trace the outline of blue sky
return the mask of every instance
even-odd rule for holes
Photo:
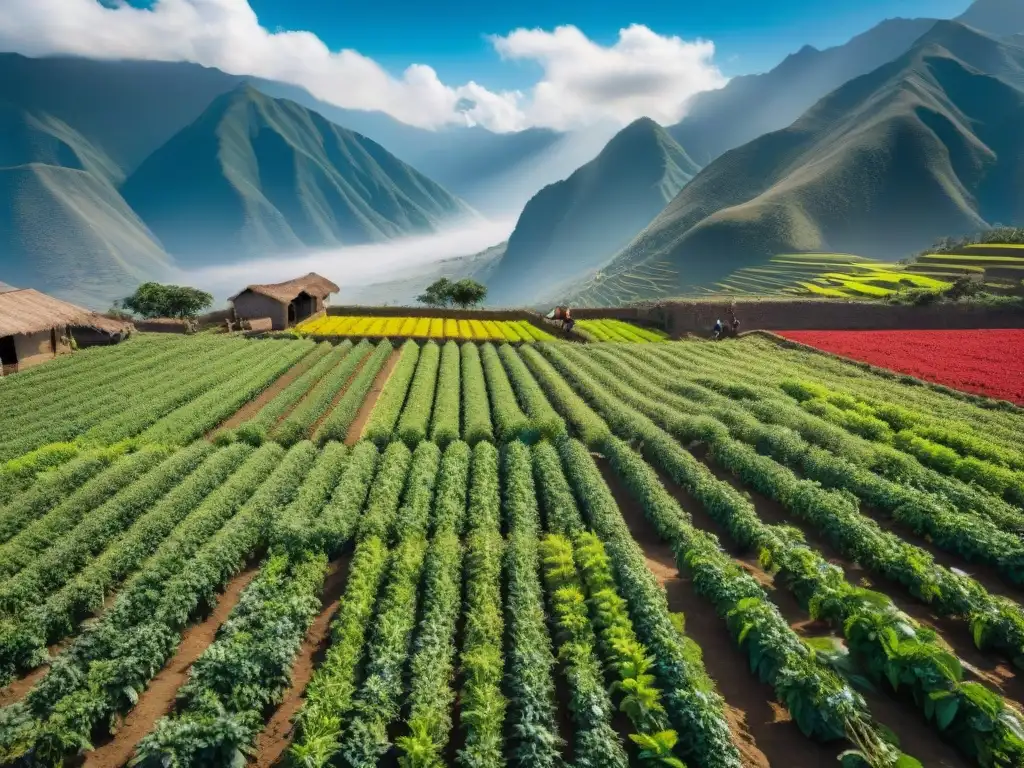
[[[345,0],[250,0],[262,25],[272,30],[276,28],[312,30],[332,48],[354,48],[397,73],[412,63],[426,63],[436,69],[442,80],[461,82],[472,79],[492,88],[524,87],[534,80],[539,70],[533,63],[501,62],[484,35],[507,33],[519,27],[550,29],[561,24],[574,24],[596,43],[613,44],[619,29],[634,23],[644,24],[659,34],[709,38],[717,45],[716,61],[727,76],[763,71],[805,44],[823,47],[839,44],[888,17],[955,17],[969,5],[969,0],[658,0],[514,0],[510,2],[466,2],[462,0],[393,0],[352,2]]]
[[[694,94],[724,86],[730,76],[765,71],[806,44],[822,48],[842,43],[888,17],[952,17],[964,11],[970,0],[618,0],[514,0],[494,3],[459,0],[59,0],[0,0],[0,49],[32,55],[69,54],[90,57],[192,62],[230,72],[294,84],[339,107],[384,112],[408,124],[426,128],[471,124],[502,132],[541,127],[559,130],[624,125],[644,115],[668,126],[682,120]]]

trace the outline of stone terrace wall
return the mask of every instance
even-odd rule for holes
[[[573,314],[577,319],[608,317],[625,320],[662,329],[675,337],[691,333],[707,334],[718,318],[727,321],[729,307],[733,308],[741,324],[741,331],[760,330],[845,330],[1015,328],[1024,327],[1024,309],[1000,309],[968,305],[906,306],[864,302],[847,302],[832,300],[750,301],[683,301],[647,306],[608,308],[573,308]]]

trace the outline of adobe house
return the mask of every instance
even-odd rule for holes
[[[114,320],[31,289],[18,289],[0,282],[0,362],[4,375],[27,369],[72,351],[72,337],[81,346],[115,343],[125,337],[131,330],[131,324]]]
[[[241,320],[257,320],[263,318],[271,318],[273,330],[283,330],[325,310],[327,297],[340,290],[336,284],[315,273],[310,273],[305,276],[277,284],[263,284],[251,285],[229,299],[233,306],[236,317]]]

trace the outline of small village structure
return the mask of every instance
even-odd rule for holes
[[[71,352],[73,343],[79,347],[117,343],[128,335],[132,328],[131,324],[112,319],[31,289],[18,289],[0,282],[0,361],[4,375],[23,370],[45,362],[59,355]]]
[[[328,296],[339,291],[340,287],[320,275],[311,272],[305,276],[277,284],[258,284],[250,285],[230,299],[237,320],[248,321],[255,329],[261,320],[269,319],[270,330],[284,330],[308,318],[325,311]]]

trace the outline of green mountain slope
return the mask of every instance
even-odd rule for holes
[[[98,309],[106,309],[114,299],[124,295],[140,282],[161,277],[171,267],[168,258],[151,234],[110,184],[85,170],[35,163],[28,165],[0,168],[0,271],[8,283],[23,287],[32,287],[70,301]]]
[[[683,293],[720,280],[735,270],[760,263],[781,252],[849,252],[882,259],[897,258],[951,232],[973,231],[990,223],[1024,220],[1024,131],[1024,48],[1003,43],[955,22],[940,22],[903,57],[834,91],[789,128],[765,136],[729,152],[704,169],[608,266],[574,294],[574,302],[614,303]],[[657,273],[659,282],[638,292],[637,286]]]
[[[560,284],[577,278],[602,264],[633,238],[700,169],[683,150],[655,121],[642,117],[616,134],[595,159],[576,170],[568,179],[545,187],[527,203],[509,239],[505,253],[489,278],[489,304],[514,304],[536,299],[557,291]]]
[[[10,53],[0,53],[0,99],[32,113],[44,113],[70,126],[93,146],[113,160],[124,175],[130,173],[146,157],[201,114],[216,97],[237,87],[244,79],[214,69],[178,62],[102,61],[68,57],[32,58]]]
[[[806,46],[767,73],[733,78],[723,89],[696,94],[682,122],[668,128],[669,133],[699,162],[706,165],[726,151],[742,145],[762,135],[788,126],[821,98],[852,79],[868,73],[903,54],[935,23],[935,19],[889,19],[842,45],[824,50]]]
[[[216,99],[201,117],[148,157],[123,185],[122,194],[180,263],[187,265],[214,255],[221,261],[285,250],[370,243],[404,235],[432,232],[447,219],[474,214],[467,205],[369,139],[328,122],[325,118],[290,101],[271,99],[247,85]]]

